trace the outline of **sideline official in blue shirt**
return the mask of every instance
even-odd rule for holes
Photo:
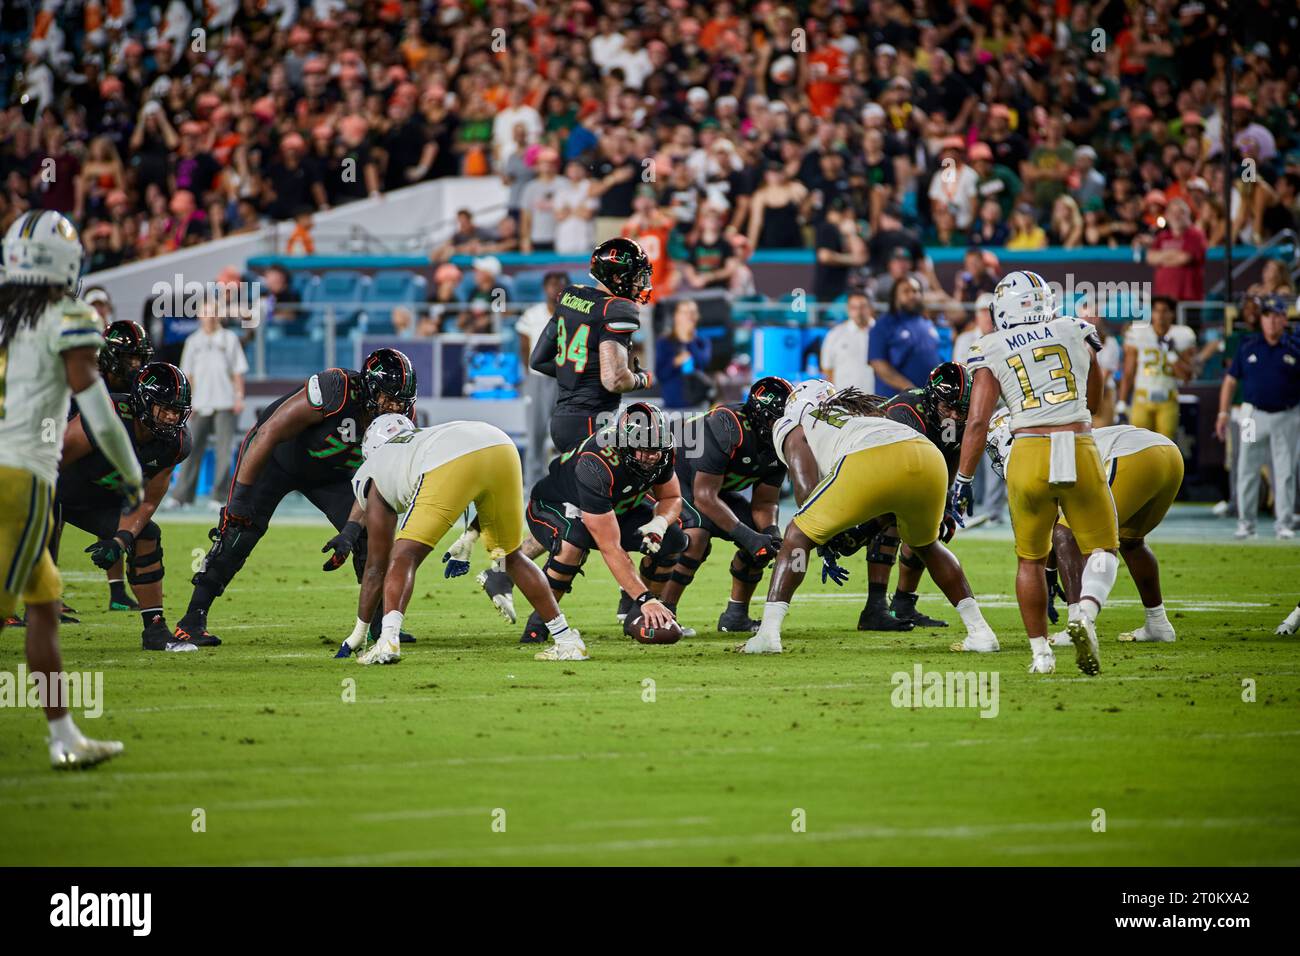
[[[869,341],[868,360],[876,376],[878,389],[883,395],[925,385],[932,369],[941,363],[939,334],[935,324],[920,311],[922,293],[919,281],[910,276],[895,283],[891,290],[889,311],[876,322]]]
[[[1258,505],[1260,468],[1267,462],[1271,464],[1274,485],[1275,531],[1277,538],[1287,540],[1297,537],[1293,525],[1296,496],[1296,469],[1300,446],[1300,337],[1286,330],[1285,304],[1275,299],[1265,304],[1258,334],[1243,340],[1221,386],[1216,434],[1223,441],[1228,430],[1230,404],[1238,382],[1242,385],[1241,445],[1238,460],[1238,539],[1254,538]]]

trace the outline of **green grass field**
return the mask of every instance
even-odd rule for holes
[[[723,652],[733,642],[709,630],[726,595],[726,551],[717,549],[683,602],[682,617],[702,634],[672,647],[643,647],[625,639],[613,618],[616,591],[597,558],[564,605],[593,652],[590,663],[538,663],[467,577],[445,582],[436,559],[426,566],[406,621],[419,638],[396,667],[366,668],[331,657],[354,620],[355,588],[350,571],[320,573],[321,527],[275,527],[211,617],[226,646],[183,655],[140,652],[138,615],[106,612],[106,586],[81,550],[89,540],[70,530],[63,547],[69,602],[83,612],[83,624],[62,631],[66,669],[105,671],[105,716],[79,722],[88,735],[125,740],[126,755],[86,774],[56,774],[48,769],[42,718],[29,709],[0,709],[0,865],[370,864],[1030,864],[1294,864],[1300,860],[1300,640],[1271,633],[1300,592],[1300,551],[1293,547],[1159,544],[1176,645],[1117,645],[1113,636],[1142,622],[1126,571],[1102,620],[1103,675],[1078,675],[1070,648],[1058,650],[1058,674],[1034,677],[1011,591],[1015,559],[1006,541],[959,541],[957,549],[1005,649],[998,656],[955,655],[946,650],[961,626],[889,637],[853,631],[866,582],[860,556],[843,593],[810,577],[787,618],[784,656],[748,658]],[[1000,708],[990,720],[971,708],[895,708],[891,674],[927,669],[998,671]],[[169,619],[173,624],[188,597],[188,552],[205,544],[205,524],[167,524]],[[13,672],[22,660],[20,631],[0,634],[0,670]],[[921,609],[958,621],[929,585]],[[1254,680],[1254,702],[1244,701],[1243,679]],[[355,681],[355,702],[344,701],[348,680]]]

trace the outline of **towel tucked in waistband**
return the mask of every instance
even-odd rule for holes
[[[1053,432],[1050,436],[1051,444],[1049,474],[1049,484],[1075,484],[1077,479],[1075,452],[1075,432]]]

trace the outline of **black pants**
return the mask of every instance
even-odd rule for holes
[[[553,554],[558,550],[561,542],[566,542],[585,551],[600,550],[580,517],[566,518],[563,504],[543,501],[533,497],[528,504],[526,517],[531,533],[546,550]],[[653,503],[644,502],[617,516],[621,537],[620,545],[626,552],[635,553],[640,552],[642,537],[637,529],[654,517]],[[685,549],[688,543],[680,522],[673,522],[665,530],[660,550],[655,557],[655,564],[670,566]]]
[[[555,450],[561,454],[572,449],[597,430],[612,420],[617,412],[594,412],[579,414],[558,413],[552,415],[550,425],[550,433]]]

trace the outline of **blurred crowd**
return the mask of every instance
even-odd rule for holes
[[[1033,248],[1099,246],[1161,250],[1176,223],[1178,247],[1261,241],[1296,224],[1300,199],[1294,12],[1271,0],[1011,3],[976,0],[753,2],[470,3],[463,0],[174,0],[156,5],[119,0],[7,0],[0,15],[7,108],[0,116],[0,227],[31,206],[59,209],[82,227],[95,270],[256,227],[261,219],[299,219],[299,251],[311,250],[310,213],[421,181],[449,175],[502,176],[509,189],[509,213],[500,224],[452,245],[481,244],[495,250],[582,252],[620,230],[663,245],[660,286],[745,285],[744,260],[755,249],[816,247],[820,264],[881,276],[897,250],[915,245]],[[1224,149],[1242,172],[1224,189]],[[1224,97],[1231,65],[1234,96]]]

